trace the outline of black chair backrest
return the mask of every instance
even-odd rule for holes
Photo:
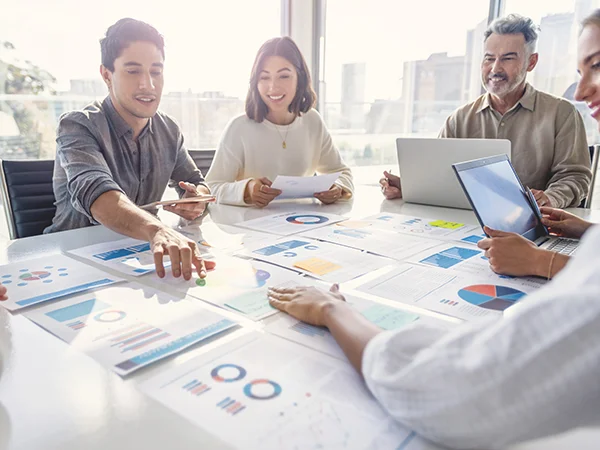
[[[54,160],[2,160],[0,164],[2,171],[2,197],[9,227],[11,239],[20,238],[42,234],[44,229],[51,224],[56,210],[52,179],[54,168]]]
[[[215,149],[200,149],[196,150],[188,150],[188,152],[202,173],[203,176],[205,176],[210,168],[215,155],[216,151]]]

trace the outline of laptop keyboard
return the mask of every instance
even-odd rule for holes
[[[575,240],[567,239],[559,239],[561,238],[555,240],[545,248],[548,250],[554,251],[563,254],[570,255],[574,254],[578,246],[579,242]]]

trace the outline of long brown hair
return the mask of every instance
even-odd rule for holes
[[[265,42],[261,47],[258,52],[253,65],[250,80],[245,106],[245,110],[248,117],[253,120],[260,123],[264,120],[268,112],[268,108],[260,96],[258,89],[258,80],[265,61],[268,57],[277,56],[284,58],[290,62],[296,70],[298,79],[296,93],[292,101],[289,106],[289,111],[297,116],[310,110],[316,102],[316,95],[311,84],[311,77],[306,63],[299,49],[295,43],[291,38],[285,36],[271,39]]]

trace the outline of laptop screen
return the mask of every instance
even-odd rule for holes
[[[502,155],[458,164],[453,166],[482,226],[486,225],[494,229],[509,232],[514,232],[524,236],[531,240],[535,240],[539,237],[547,235],[547,231],[541,223],[528,198],[525,190],[506,156]]]

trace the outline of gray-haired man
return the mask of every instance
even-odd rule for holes
[[[487,92],[474,101],[457,109],[446,121],[439,136],[445,138],[470,138],[509,139],[511,143],[513,164],[522,182],[531,188],[539,205],[563,208],[578,205],[587,194],[591,179],[590,160],[583,121],[574,106],[567,101],[536,90],[526,82],[527,72],[534,70],[539,57],[535,50],[539,30],[530,19],[516,15],[510,15],[496,20],[489,26],[484,35],[484,53],[481,67],[482,83]],[[386,174],[386,178],[382,179],[382,191],[387,198],[401,197],[399,178]]]

